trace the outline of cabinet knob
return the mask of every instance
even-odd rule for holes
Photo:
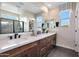
[[[74,31],[77,32],[77,30]]]
[[[77,46],[77,44],[74,45]]]

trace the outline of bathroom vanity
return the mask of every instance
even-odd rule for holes
[[[3,50],[0,49],[0,54],[2,54],[2,56],[13,57],[38,57],[47,56],[49,52],[53,49],[54,49],[54,48],[56,44],[56,33],[44,33],[46,34],[42,34],[35,36],[37,37],[29,37],[25,36],[29,39],[24,40],[26,41],[23,40],[23,42],[18,40],[20,42],[16,42],[16,45],[12,46],[7,47],[7,46],[11,43],[9,41],[9,43],[2,46],[0,46],[0,48],[4,48],[2,47],[6,46],[7,48],[2,49]],[[17,40],[16,38],[15,40]],[[14,44],[13,42],[12,44]],[[21,39],[20,38],[20,40],[21,40]]]

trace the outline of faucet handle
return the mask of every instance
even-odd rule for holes
[[[8,36],[11,41],[13,38],[12,36]]]
[[[22,35],[18,35],[18,38],[22,37],[20,36]]]

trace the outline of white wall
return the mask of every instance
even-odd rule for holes
[[[13,5],[9,4],[6,2],[5,3],[1,3],[1,5],[0,9],[4,10],[0,12],[5,13],[9,12],[8,13],[8,14],[11,13],[15,14],[13,15],[18,15],[25,16],[29,18],[33,17],[34,19],[34,14],[28,11],[25,11]]]
[[[21,14],[22,10],[18,9],[17,7],[12,5],[5,2],[6,3],[1,3],[1,9],[4,10],[17,14]]]

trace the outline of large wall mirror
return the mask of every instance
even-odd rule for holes
[[[24,22],[23,21],[13,20],[4,18],[0,18],[0,34],[4,34],[15,33],[19,33],[24,32]]]
[[[13,33],[13,21],[6,19],[0,19],[0,27],[1,31],[0,29],[0,34],[2,34]]]
[[[20,21],[14,21],[14,32],[17,33],[24,32],[24,22]]]

